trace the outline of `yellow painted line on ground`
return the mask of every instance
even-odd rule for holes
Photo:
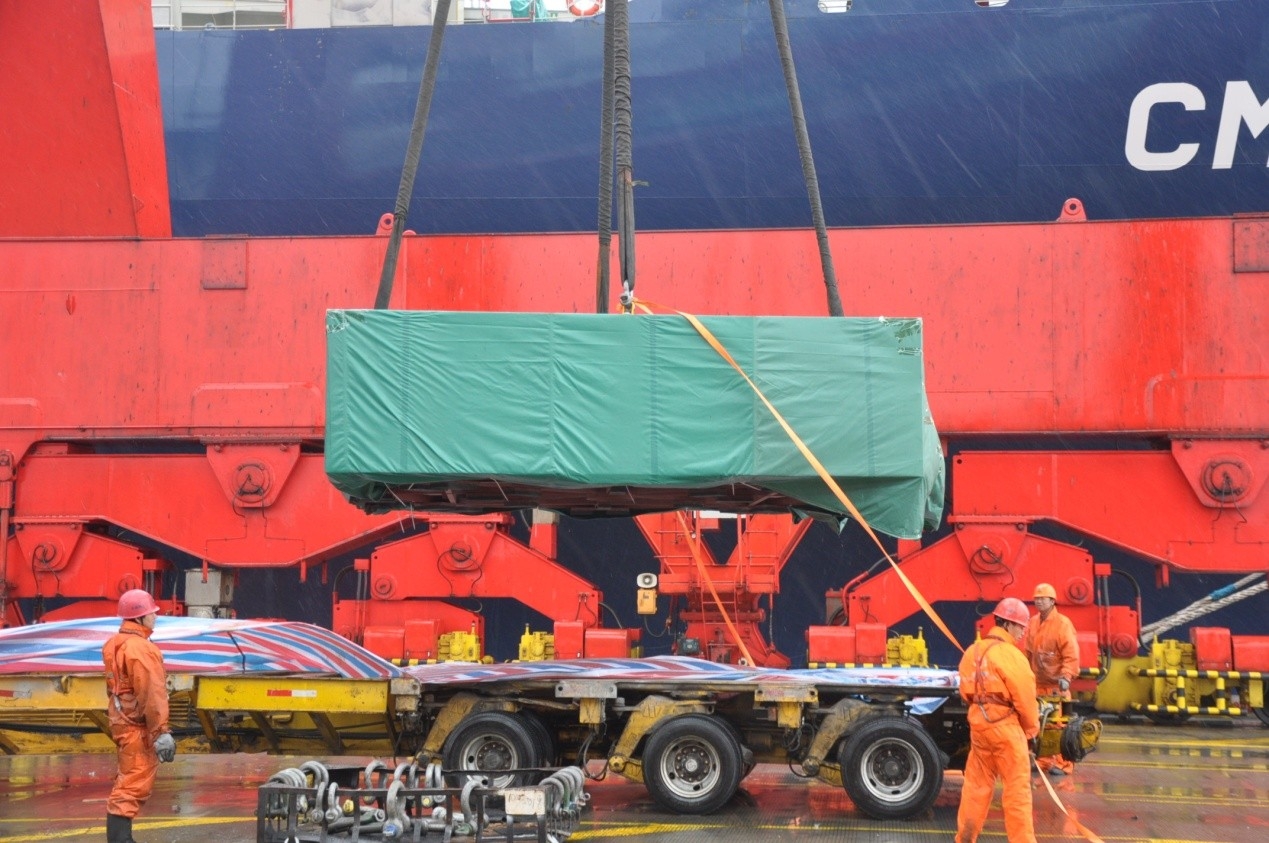
[[[721,823],[634,823],[612,822],[594,823],[583,820],[582,827],[569,836],[575,840],[632,837],[660,834],[693,833],[709,830],[717,831],[735,827]],[[870,833],[893,832],[893,827],[840,823],[815,822],[811,823],[759,824],[743,826],[759,830],[781,831],[796,830],[800,832],[838,834],[845,832]],[[143,834],[172,827],[204,826],[254,822],[254,816],[237,817],[207,817],[170,820],[138,821],[133,830]],[[64,830],[3,837],[5,843],[31,843],[95,835],[104,836],[105,828],[102,824]],[[1197,840],[1108,836],[1102,835],[1104,841],[1128,841],[1132,843],[1239,843],[1209,839]],[[948,831],[939,829],[904,829],[907,836],[935,836],[946,839]],[[1068,839],[1064,837],[1041,833],[1036,836],[1041,839]],[[0,821],[0,827],[18,823]],[[1002,836],[986,833],[986,838]],[[33,821],[23,820],[24,825]]]
[[[708,829],[713,830],[725,829],[729,826],[721,824],[669,823],[647,823],[645,824],[620,824],[607,828],[582,828],[568,836],[571,840],[635,836],[673,833],[696,832]]]
[[[1156,743],[1151,747],[1163,750],[1170,748],[1190,747],[1205,748],[1218,747],[1222,748],[1269,749],[1269,738],[1238,739],[1202,741],[1195,740],[1177,741],[1167,740]],[[1107,738],[1104,733],[1097,743],[1111,745],[1142,746],[1142,740],[1138,738]]]
[[[1241,764],[1236,766],[1228,764],[1213,765],[1209,764],[1193,764],[1181,763],[1182,759],[1151,761],[1118,760],[1106,761],[1099,759],[1095,762],[1086,762],[1091,766],[1099,768],[1126,768],[1189,771],[1208,771],[1219,770],[1229,772],[1263,772],[1269,769],[1269,761]]]
[[[569,840],[594,839],[676,833],[690,833],[708,830],[723,830],[734,827],[715,823],[654,823],[638,824],[614,823],[608,828],[582,828],[570,835]],[[895,831],[891,826],[870,826],[854,824],[816,822],[812,824],[800,823],[746,825],[748,829],[782,831],[795,830],[808,833],[819,832],[834,834],[848,832],[881,834]],[[1194,840],[1108,836],[1102,835],[1103,841],[1129,841],[1133,843],[1237,843],[1237,841],[1221,841],[1210,839]],[[945,840],[949,831],[938,829],[904,829],[904,836],[936,836]],[[1070,839],[1064,836],[1040,833],[1036,836],[1041,839]],[[985,838],[1004,836],[987,833],[981,836]]]
[[[168,828],[235,823],[255,822],[255,816],[219,817],[185,818],[167,821],[136,821],[133,830],[144,835],[149,832]],[[44,831],[38,834],[31,834],[3,837],[4,843],[39,843],[43,841],[81,837],[87,835],[99,835],[104,837],[106,830],[105,825],[94,825],[59,831]],[[39,820],[22,820],[21,824],[28,825],[35,824]]]
[[[1130,793],[1100,793],[1100,798],[1108,802],[1134,802],[1164,804],[1195,804],[1238,808],[1251,807],[1259,807],[1264,804],[1264,800],[1254,797],[1215,797],[1196,795],[1192,796],[1182,795]]]

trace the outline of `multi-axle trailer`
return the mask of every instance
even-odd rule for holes
[[[438,664],[409,669],[423,689],[419,713],[426,736],[418,752],[419,760],[439,759],[446,770],[481,770],[500,784],[514,783],[514,774],[497,775],[504,769],[571,764],[594,770],[593,761],[603,761],[603,768],[644,784],[652,798],[666,810],[699,815],[723,807],[757,763],[785,764],[807,778],[815,777],[843,787],[861,812],[880,819],[910,817],[930,808],[941,789],[944,769],[963,769],[969,746],[968,725],[955,671],[912,668],[769,670],[729,666],[691,658],[665,657],[485,665]],[[1060,754],[1077,761],[1096,748],[1102,724],[1045,704],[1042,734],[1033,747],[1039,756]]]
[[[419,770],[438,764],[459,787],[476,771],[497,787],[526,783],[519,770],[577,766],[595,777],[609,771],[644,783],[652,797],[668,811],[710,813],[725,804],[757,763],[788,764],[802,775],[842,785],[861,811],[878,818],[908,817],[927,809],[940,791],[944,770],[962,768],[968,752],[968,729],[955,671],[915,668],[778,670],[726,665],[693,658],[589,659],[491,664],[443,663],[399,669],[318,627],[291,623],[161,619],[154,635],[170,666],[171,726],[181,752],[268,751],[290,755],[411,757]],[[0,750],[7,752],[112,752],[98,652],[115,625],[104,620],[61,622],[0,632]],[[1036,753],[1079,759],[1097,746],[1101,723],[1048,707]]]

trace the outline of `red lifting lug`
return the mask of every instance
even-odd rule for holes
[[[1263,488],[1269,471],[1269,452],[1260,440],[1213,439],[1209,440],[1186,439],[1173,441],[1172,448],[1173,456],[1201,504],[1210,508],[1245,507],[1254,502]]]
[[[262,509],[274,503],[300,457],[301,450],[298,443],[251,444],[247,445],[217,443],[207,446],[206,455],[223,490],[232,504],[237,508]]]

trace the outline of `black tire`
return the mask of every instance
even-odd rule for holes
[[[444,766],[446,773],[460,770],[485,772],[491,787],[506,787],[526,784],[527,776],[512,774],[496,775],[501,771],[533,767],[537,752],[533,737],[525,720],[509,713],[496,711],[477,713],[466,718],[448,737],[442,750]],[[451,775],[450,779],[459,787],[465,784],[469,776]]]
[[[732,734],[741,751],[741,779],[742,781],[749,776],[756,767],[756,763],[753,752],[744,744],[739,730],[728,720],[719,717],[716,721],[723,724]]]
[[[1254,715],[1264,726],[1269,727],[1269,709],[1253,707],[1251,710]]]
[[[646,787],[653,799],[663,808],[682,814],[708,814],[721,808],[735,793],[741,780],[743,759],[740,745],[729,726],[708,715],[689,714],[676,717],[660,725],[648,738],[642,757],[643,774]]]
[[[862,813],[876,819],[904,819],[920,814],[931,807],[941,791],[943,776],[941,754],[927,732],[918,723],[899,717],[879,717],[863,723],[842,742],[839,753],[844,789]]]
[[[1147,720],[1156,725],[1165,726],[1175,726],[1183,724],[1190,718],[1190,712],[1145,712],[1145,716]]]
[[[533,711],[526,709],[519,712],[518,716],[523,719],[533,740],[535,755],[534,763],[530,766],[545,767],[555,767],[556,753],[554,740],[549,730],[540,715]]]

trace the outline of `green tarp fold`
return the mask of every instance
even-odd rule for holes
[[[575,515],[622,515],[691,508],[746,512],[787,510],[842,517],[848,514],[744,379],[680,316],[345,310],[328,312],[326,469],[331,480],[349,499],[370,512],[400,508],[475,513],[539,506]],[[921,323],[918,319],[703,317],[701,321],[782,414],[875,529],[897,537],[914,537],[939,523],[943,496],[943,461],[924,393]]]

